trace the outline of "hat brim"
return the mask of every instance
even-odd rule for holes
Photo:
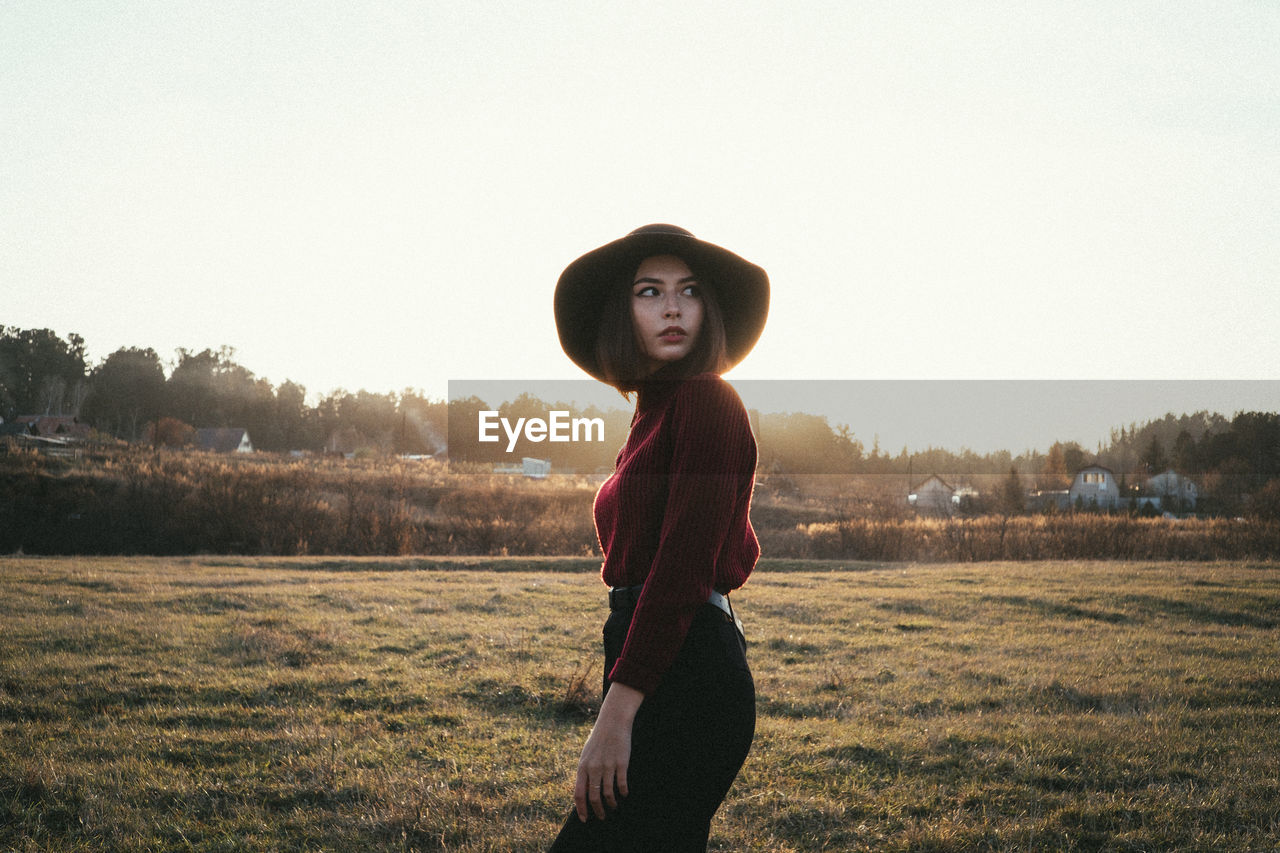
[[[750,352],[762,333],[768,313],[770,292],[769,279],[764,269],[717,245],[700,240],[681,230],[648,230],[673,226],[648,226],[585,254],[569,264],[559,278],[554,295],[554,312],[561,345],[567,355],[581,368],[598,379],[604,379],[596,355],[596,340],[610,288],[632,274],[644,258],[668,254],[682,258],[698,276],[709,279],[724,320],[728,366],[736,365]]]

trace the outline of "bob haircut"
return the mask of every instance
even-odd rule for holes
[[[721,373],[729,366],[723,313],[717,300],[715,284],[691,267],[697,282],[703,305],[702,325],[693,349],[683,358],[648,375],[644,374],[645,361],[636,341],[631,309],[631,300],[634,269],[626,278],[612,284],[602,312],[596,342],[596,355],[604,380],[629,399],[631,393],[638,391],[645,379],[677,380],[708,372]]]

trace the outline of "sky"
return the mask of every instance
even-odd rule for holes
[[[550,306],[555,279],[572,259],[647,222],[674,222],[767,268],[772,282],[771,318],[759,343],[731,380],[1280,380],[1280,50],[1280,5],[1272,2],[861,2],[547,0],[543,2],[77,2],[8,0],[0,11],[0,324],[83,335],[93,364],[122,346],[152,347],[168,362],[178,349],[234,347],[237,361],[271,382],[300,381],[315,397],[339,388],[384,392],[412,388],[443,398],[449,380],[578,379],[584,375],[559,350]]]

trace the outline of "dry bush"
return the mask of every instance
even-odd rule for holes
[[[0,551],[55,554],[122,554],[401,555],[419,553],[450,555],[590,554],[596,542],[590,514],[595,484],[583,478],[557,477],[540,482],[453,470],[445,463],[420,461],[222,456],[197,452],[130,448],[89,457],[74,466],[32,455],[6,457],[0,465]]]
[[[1047,516],[989,516],[972,519],[851,519],[795,525],[791,530],[758,530],[764,552],[774,557],[892,561],[954,561],[1066,559],[1135,559],[1190,560],[1270,558],[1280,553],[1280,524],[1256,520],[1230,519],[1194,519],[1174,520],[1083,514]]]
[[[598,551],[591,510],[596,479],[558,475],[539,481],[492,474],[479,467],[394,459],[284,458],[265,454],[227,456],[185,451],[125,448],[101,450],[72,461],[15,453],[0,459],[0,553],[85,554],[433,555],[468,556],[594,555]],[[751,515],[765,555],[782,558],[937,561],[1068,559],[1236,559],[1280,555],[1280,521],[1271,514],[1268,491],[1248,519],[1166,519],[1083,513],[938,519],[916,518],[879,478],[859,485],[832,481],[808,495],[780,496],[768,487],[759,493]]]

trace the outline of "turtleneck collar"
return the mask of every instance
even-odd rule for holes
[[[652,378],[639,383],[637,402],[637,413],[650,411],[662,407],[671,397],[684,380],[679,378]]]

